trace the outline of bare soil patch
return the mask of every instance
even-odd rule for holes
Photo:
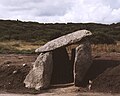
[[[13,54],[0,54],[0,92],[6,91],[5,92],[24,93],[36,94],[48,93],[54,93],[58,94],[69,93],[90,92],[101,92],[115,93],[119,93],[120,91],[120,53],[103,53],[101,54],[93,54],[93,63],[86,76],[82,82],[81,85],[82,83],[81,87],[74,87],[73,83],[68,84],[54,85],[51,86],[50,89],[43,90],[41,91],[37,91],[33,89],[28,89],[24,87],[23,81],[31,68],[32,68],[33,63],[37,57],[39,55],[31,54],[33,55]],[[88,80],[92,80],[93,81],[92,86],[90,91],[88,89]]]

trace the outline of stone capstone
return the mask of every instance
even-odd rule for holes
[[[54,50],[63,46],[65,46],[73,44],[79,42],[84,38],[93,34],[89,31],[87,30],[80,30],[75,32],[74,32],[60,37],[51,41],[50,41],[43,46],[42,46],[34,51],[36,52],[40,52],[40,53],[44,52],[48,52],[49,51]]]

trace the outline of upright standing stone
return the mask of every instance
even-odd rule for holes
[[[92,62],[91,50],[91,46],[89,42],[90,41],[85,40],[87,41],[83,41],[76,49],[76,53],[74,65],[74,80],[75,86],[80,86],[81,84],[81,82],[89,68]]]
[[[41,53],[36,60],[33,66],[33,67],[32,71],[31,69],[28,75],[26,77],[24,81],[26,87],[31,88],[35,88],[37,90],[41,89],[48,88],[50,84],[52,72],[52,66],[53,68],[52,61],[52,52],[49,52],[45,53]]]

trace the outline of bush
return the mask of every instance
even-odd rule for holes
[[[91,42],[94,44],[116,44],[115,40],[109,35],[104,33],[94,33],[91,39]]]

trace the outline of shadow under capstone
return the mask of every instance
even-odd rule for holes
[[[62,48],[59,48],[53,51],[53,70],[51,80],[51,84],[63,84],[73,82],[73,65],[70,61],[67,51],[65,47],[60,47]]]

